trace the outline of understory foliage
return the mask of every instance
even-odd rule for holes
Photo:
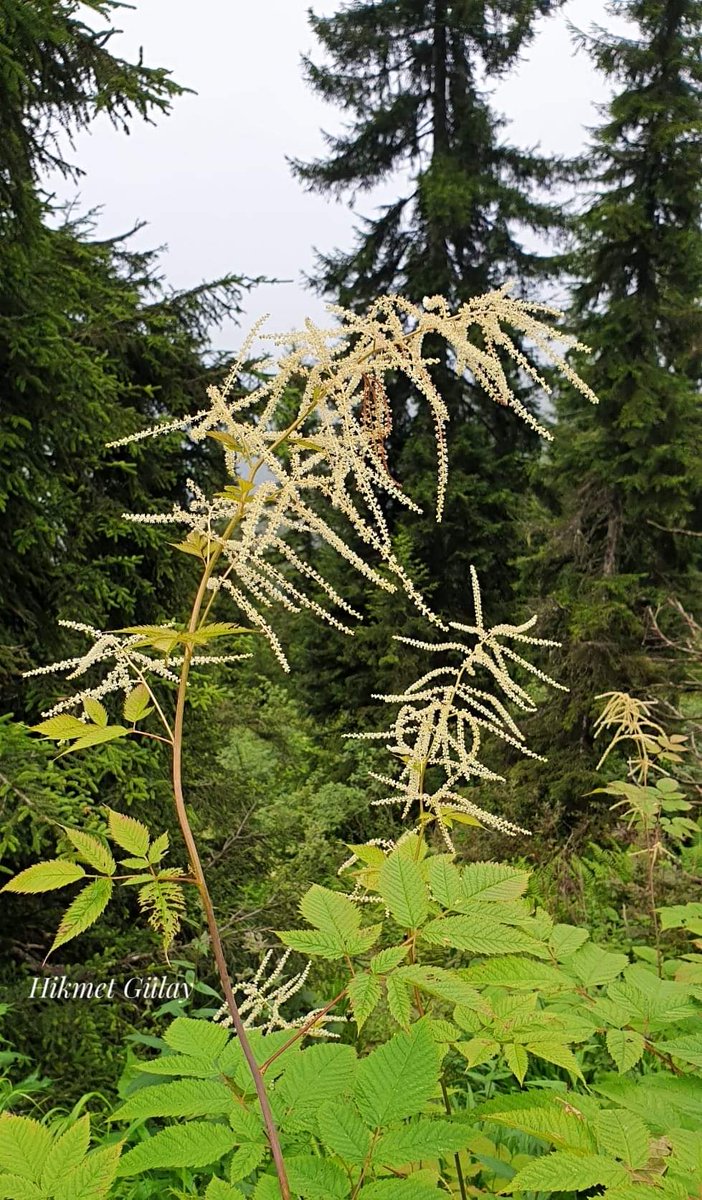
[[[524,758],[534,758],[520,724],[558,683],[531,659],[554,650],[554,642],[532,635],[534,621],[487,623],[476,571],[471,571],[472,621],[446,622],[434,614],[395,555],[377,498],[382,490],[415,507],[388,469],[381,426],[384,371],[404,370],[435,416],[439,516],[447,474],[442,441],[446,416],[421,351],[424,334],[442,334],[494,398],[525,415],[504,377],[498,351],[516,355],[524,370],[532,369],[504,330],[507,322],[529,334],[546,353],[549,333],[534,309],[499,292],[451,313],[436,297],[419,310],[394,297],[374,305],[365,321],[348,313],[334,339],[311,326],[250,393],[210,388],[211,408],[162,429],[222,443],[230,482],[211,499],[193,483],[190,505],[136,520],[182,526],[176,551],[198,564],[199,581],[189,620],[106,631],[70,621],[91,642],[88,651],[31,674],[62,670],[79,690],[58,700],[35,728],[72,762],[76,752],[142,737],[168,747],[175,803],[188,869],[164,863],[170,838],[107,806],[104,832],[64,826],[66,852],[25,868],[3,891],[39,895],[78,885],[49,953],[94,925],[118,884],[132,890],[168,952],[178,935],[188,887],[197,889],[225,1001],[195,1016],[178,1015],[125,1073],[121,1100],[91,1151],[89,1118],[76,1112],[59,1130],[17,1111],[0,1116],[0,1194],[16,1200],[92,1200],[169,1194],[217,1200],[427,1200],[438,1195],[565,1193],[597,1190],[609,1200],[685,1200],[702,1186],[701,956],[679,939],[699,932],[699,904],[661,907],[651,892],[656,949],[639,955],[601,945],[583,926],[559,921],[528,894],[529,871],[511,863],[460,860],[453,841],[463,826],[491,826],[515,838],[527,832],[480,804],[482,785],[500,783],[493,756],[499,743]],[[351,843],[334,887],[313,883],[299,902],[302,927],[280,929],[255,972],[231,983],[216,915],[183,792],[183,734],[190,669],[239,661],[242,652],[216,654],[220,641],[262,639],[285,671],[290,667],[270,610],[305,607],[334,626],[346,610],[342,596],[285,540],[290,531],[315,535],[379,588],[404,587],[426,623],[427,639],[397,637],[426,660],[420,676],[402,691],[378,696],[396,712],[385,732],[348,730],[355,741],[383,741],[391,765],[370,772],[380,808],[399,808],[400,818],[384,835]],[[651,871],[664,836],[685,841],[695,830],[674,775],[683,748],[656,720],[647,702],[608,696],[598,730],[611,734],[603,762],[630,742],[629,780],[604,785],[642,830]],[[306,498],[322,497],[369,548],[362,558]],[[298,382],[298,408],[278,419],[291,378]],[[303,588],[310,578],[327,594],[326,608]],[[233,619],[211,620],[211,608],[224,600]],[[482,348],[472,346],[468,331],[478,324]]]

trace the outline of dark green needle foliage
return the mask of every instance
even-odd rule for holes
[[[178,436],[149,456],[133,451],[105,451],[105,441],[132,432],[155,417],[179,416],[198,406],[208,382],[222,374],[223,362],[207,352],[211,325],[238,313],[244,281],[232,275],[178,293],[167,288],[159,274],[157,253],[138,249],[130,236],[100,242],[91,221],[52,208],[43,189],[50,168],[74,177],[67,140],[103,111],[124,131],[133,120],[168,111],[171,99],[182,91],[165,70],[123,60],[110,53],[111,22],[122,5],[104,0],[81,6],[71,0],[0,0],[0,341],[0,554],[3,564],[0,597],[0,711],[22,712],[33,699],[23,684],[20,706],[17,672],[71,646],[64,634],[56,635],[56,618],[72,618],[80,608],[90,622],[110,626],[121,616],[148,619],[173,600],[180,573],[155,561],[156,532],[152,526],[126,526],[123,511],[154,508],[149,496],[188,499],[187,478],[207,479],[209,453],[182,446]],[[81,19],[81,8],[86,19],[104,28],[99,33]]]
[[[437,0],[379,0],[375,3],[344,3],[332,17],[310,16],[321,50],[318,61],[304,60],[309,83],[320,95],[343,110],[343,132],[328,136],[326,157],[311,163],[294,162],[296,174],[309,188],[336,197],[354,196],[391,180],[398,198],[359,223],[354,248],[319,255],[315,283],[326,296],[360,311],[376,295],[398,291],[419,304],[425,295],[444,294],[453,306],[513,279],[519,292],[532,292],[555,268],[555,259],[537,250],[539,236],[557,227],[561,218],[547,191],[558,166],[535,151],[523,151],[510,144],[506,122],[493,110],[489,86],[515,66],[537,31],[539,20],[559,7],[548,0],[522,4]],[[435,526],[430,504],[435,470],[432,425],[405,385],[389,386],[393,425],[387,441],[390,468],[424,509],[424,517],[406,520],[389,505],[391,528],[405,536],[407,554],[423,577],[442,581],[431,590],[436,609],[455,614],[469,610],[464,584],[471,561],[486,575],[492,611],[501,611],[510,596],[510,559],[521,546],[520,506],[527,483],[527,465],[538,451],[538,438],[491,403],[468,376],[457,381],[439,348],[435,378],[452,416],[448,433],[452,478],[442,525]],[[334,657],[344,655],[350,672],[357,675],[365,639],[359,636],[352,645],[334,647]],[[410,618],[391,605],[386,627],[368,634],[372,643],[389,643],[389,628]],[[510,379],[521,399],[533,404],[531,391],[515,370]],[[330,698],[316,689],[317,703]]]
[[[690,655],[676,655],[658,633],[673,642],[689,642],[689,627],[671,600],[694,612],[699,599],[700,505],[702,478],[702,410],[698,391],[702,374],[702,232],[700,224],[702,168],[702,4],[689,0],[634,0],[611,7],[633,23],[626,38],[597,31],[579,41],[616,90],[583,162],[583,207],[572,266],[576,279],[572,319],[579,336],[594,348],[587,379],[601,399],[598,408],[590,408],[569,393],[559,399],[560,432],[547,481],[551,511],[531,582],[551,598],[555,626],[567,648],[557,676],[571,687],[561,748],[572,769],[550,749],[553,775],[560,778],[563,802],[571,807],[593,777],[588,728],[595,694],[614,688],[637,692],[653,686],[657,695],[670,697],[682,661],[689,682]]]

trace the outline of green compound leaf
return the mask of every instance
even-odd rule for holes
[[[69,1172],[80,1165],[87,1153],[90,1139],[90,1118],[87,1114],[73,1125],[54,1142],[47,1156],[41,1177],[41,1186],[47,1193],[52,1193]]]
[[[29,1180],[38,1181],[42,1172],[52,1145],[52,1138],[49,1130],[33,1119],[4,1113],[0,1117],[0,1166],[3,1170]]]
[[[564,969],[573,974],[579,983],[586,987],[592,987],[610,983],[619,976],[629,962],[627,955],[608,951],[588,942],[570,956],[564,964]]]
[[[230,1040],[230,1034],[226,1028],[208,1021],[185,1017],[177,1017],[170,1025],[164,1035],[164,1039],[169,1047],[175,1051],[208,1061],[214,1065]]]
[[[205,1122],[188,1122],[161,1130],[126,1153],[120,1162],[118,1172],[120,1176],[134,1175],[146,1170],[163,1168],[204,1167],[217,1161],[234,1148],[236,1141],[234,1134],[226,1126]]]
[[[52,860],[35,864],[21,872],[0,890],[4,891],[34,894],[58,889],[73,883],[85,877],[85,871],[79,864],[60,860]]]
[[[261,1163],[268,1153],[266,1145],[259,1143],[248,1143],[239,1147],[232,1157],[229,1169],[230,1182],[234,1184],[246,1179]]]
[[[117,1174],[122,1144],[118,1143],[91,1152],[82,1162],[68,1173],[54,1193],[55,1200],[100,1200],[107,1195]]]
[[[276,1098],[283,1107],[284,1113],[283,1121],[286,1126],[292,1128],[306,1127],[308,1120],[326,1103],[343,1101],[351,1092],[356,1071],[356,1055],[352,1046],[320,1044],[308,1047],[297,1055],[288,1068],[275,1091]]]
[[[394,969],[406,958],[408,950],[408,946],[402,946],[398,947],[389,947],[378,952],[370,961],[370,969],[373,974],[384,974]]]
[[[639,1169],[647,1164],[649,1157],[649,1144],[650,1132],[640,1117],[623,1109],[602,1110],[597,1116],[595,1122],[595,1130],[600,1150],[616,1158],[621,1159],[632,1169]]]
[[[476,1134],[471,1126],[455,1124],[443,1119],[429,1120],[420,1120],[390,1131],[380,1138],[373,1152],[373,1163],[388,1168],[400,1168],[416,1162],[449,1156],[466,1147]]]
[[[84,832],[71,829],[65,829],[66,834],[81,858],[96,870],[106,875],[113,875],[116,870],[116,863],[108,848],[95,837]]]
[[[533,1136],[550,1143],[557,1149],[588,1153],[596,1151],[596,1142],[583,1113],[575,1106],[579,1098],[572,1096],[572,1102],[566,1103],[544,1093],[532,1091],[502,1096],[481,1106],[476,1114],[481,1120],[495,1122],[510,1129]]]
[[[429,885],[433,896],[443,907],[449,909],[454,907],[464,896],[460,872],[452,860],[450,855],[443,854],[433,856],[428,860],[427,869]]]
[[[381,986],[379,980],[376,976],[365,973],[360,973],[350,979],[347,990],[353,1013],[359,1032],[376,1007],[381,997]]]
[[[469,864],[462,872],[461,878],[463,899],[468,898],[473,900],[502,902],[517,899],[525,893],[529,880],[529,872],[512,867],[507,864],[488,861]]]
[[[28,1179],[12,1174],[1,1174],[0,1179],[0,1199],[5,1200],[46,1200],[46,1194],[39,1186]]]
[[[379,871],[378,889],[393,917],[402,928],[415,929],[423,924],[428,915],[429,897],[428,889],[417,864],[411,860],[396,853],[385,859]]]
[[[519,1171],[502,1192],[527,1191],[580,1191],[599,1186],[613,1188],[628,1182],[630,1177],[621,1164],[603,1156],[574,1154],[567,1151],[557,1151],[552,1154],[538,1158]]]
[[[369,1151],[371,1139],[369,1132],[351,1105],[330,1103],[320,1108],[317,1117],[320,1136],[325,1149],[330,1150],[348,1164],[361,1166]]]
[[[130,854],[143,858],[148,852],[150,837],[147,827],[133,817],[121,814],[106,806],[105,810],[108,817],[108,826],[111,839],[124,850]]]
[[[568,1046],[558,1042],[537,1041],[527,1043],[526,1048],[532,1055],[559,1066],[565,1069],[574,1077],[584,1081],[580,1067],[573,1053]]]
[[[294,1195],[299,1196],[306,1200],[345,1200],[350,1195],[351,1185],[345,1171],[337,1163],[309,1155],[299,1155],[287,1159],[286,1163],[290,1185]]]
[[[103,727],[96,725],[83,725],[84,735],[75,740],[72,745],[62,751],[56,758],[61,758],[75,751],[87,748],[127,736],[131,731],[125,727],[120,725]]]
[[[102,878],[89,883],[76,897],[62,917],[57,933],[51,948],[52,951],[71,940],[91,926],[100,916],[108,904],[113,892],[112,879]]]
[[[405,1029],[409,1028],[411,1012],[411,992],[406,983],[395,973],[387,976],[386,983],[387,999],[389,1010],[395,1021]]]
[[[515,1043],[505,1043],[502,1048],[502,1051],[507,1065],[520,1084],[523,1084],[528,1068],[529,1059],[528,1054],[523,1046]]]
[[[309,924],[319,930],[336,936],[342,944],[361,927],[361,917],[358,909],[348,897],[315,883],[307,892],[300,902],[300,911]]]
[[[96,698],[89,697],[84,700],[83,708],[87,716],[93,724],[103,728],[107,726],[108,722],[108,715],[104,706]]]
[[[423,1020],[418,1022],[409,1033],[400,1033],[359,1062],[354,1090],[357,1105],[362,1117],[374,1128],[419,1113],[437,1088],[439,1075],[439,1056],[427,1022]]]
[[[139,683],[130,691],[125,700],[123,708],[123,716],[126,721],[133,724],[149,714],[153,710],[150,706],[150,695],[149,690],[145,684]]]
[[[624,1073],[629,1070],[639,1062],[642,1056],[645,1045],[643,1036],[638,1032],[631,1030],[608,1029],[606,1035],[606,1042],[609,1052],[617,1066],[619,1072]]]
[[[30,728],[32,731],[54,740],[61,740],[82,737],[87,727],[85,723],[74,716],[66,714],[62,714],[50,718]]]
[[[442,1195],[436,1188],[425,1183],[408,1178],[406,1179],[391,1179],[378,1181],[364,1186],[358,1194],[358,1200],[436,1200],[436,1197]]]
[[[214,1176],[210,1181],[205,1192],[205,1200],[245,1200],[242,1192],[231,1184],[224,1181]]]
[[[217,1116],[229,1114],[235,1102],[231,1091],[224,1083],[211,1079],[187,1078],[168,1083],[142,1089],[132,1096],[111,1115],[111,1121],[126,1121],[157,1117],[184,1117]]]
[[[461,1005],[472,1008],[485,1009],[485,1003],[476,988],[467,983],[454,971],[438,967],[427,967],[415,965],[398,968],[394,976],[430,995],[453,1005]]]
[[[480,955],[499,955],[522,951],[538,954],[543,952],[544,945],[520,930],[501,923],[494,919],[483,916],[478,919],[468,916],[456,916],[431,920],[422,931],[422,937],[432,944],[446,946]]]

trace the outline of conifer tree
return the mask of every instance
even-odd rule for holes
[[[512,68],[535,33],[538,19],[559,7],[553,0],[531,0],[524,4],[439,0],[352,0],[331,17],[311,16],[312,27],[325,54],[320,65],[304,60],[310,86],[344,111],[345,132],[327,136],[327,157],[314,162],[293,164],[298,177],[311,189],[339,197],[361,192],[397,176],[399,197],[359,227],[354,249],[319,255],[315,283],[323,294],[347,307],[361,310],[373,296],[400,291],[419,304],[424,296],[443,293],[454,305],[514,279],[518,291],[529,293],[553,268],[553,260],[524,244],[558,225],[560,214],[545,190],[555,177],[555,164],[534,151],[524,152],[506,142],[505,122],[493,111],[488,92],[490,83]],[[469,603],[464,589],[470,562],[481,570],[492,610],[502,612],[510,591],[509,561],[519,546],[518,508],[527,483],[527,466],[539,440],[526,428],[518,430],[487,402],[469,376],[460,379],[439,359],[435,379],[450,411],[449,453],[454,468],[442,524],[437,528],[427,507],[434,467],[431,424],[405,387],[389,387],[393,427],[386,429],[390,465],[426,514],[407,523],[389,507],[390,526],[405,539],[407,555],[423,577],[442,582],[429,590],[439,611],[464,611]],[[353,672],[359,667],[356,647],[333,646]],[[527,403],[531,391],[515,371],[510,381]],[[368,635],[388,647],[388,627]],[[310,646],[310,654],[324,654],[324,648]],[[398,624],[394,610],[388,624]]]
[[[148,470],[138,470],[139,453],[116,454],[103,448],[115,431],[130,432],[159,416],[180,416],[199,404],[207,382],[222,375],[223,361],[208,354],[208,332],[213,322],[238,313],[243,281],[232,275],[179,293],[167,289],[158,273],[158,254],[134,250],[128,236],[100,242],[90,222],[53,210],[43,189],[48,168],[73,173],[64,136],[88,125],[97,112],[106,111],[119,126],[169,108],[170,99],[182,91],[165,70],[118,59],[108,49],[112,28],[97,33],[80,19],[76,0],[0,0],[0,388],[0,556],[4,564],[0,591],[0,712],[21,713],[30,693],[17,687],[19,670],[68,647],[56,635],[56,619],[74,616],[77,604],[91,621],[108,626],[126,612],[134,620],[153,619],[183,581],[157,563],[155,531],[126,529],[121,514],[137,502],[149,507],[149,495],[188,498],[188,478],[207,476],[210,454],[174,439],[148,458]],[[122,5],[113,0],[91,0],[86,7],[108,21]]]
[[[594,349],[587,379],[601,400],[595,409],[565,393],[558,401],[560,428],[546,482],[551,511],[541,549],[531,561],[532,586],[552,599],[554,628],[566,647],[557,676],[571,688],[560,752],[550,751],[552,779],[562,779],[558,802],[572,810],[592,782],[593,754],[588,735],[595,695],[613,689],[670,697],[669,685],[675,678],[675,655],[658,634],[675,643],[689,634],[672,599],[699,613],[700,524],[702,492],[702,413],[699,392],[702,369],[702,225],[702,4],[695,0],[627,0],[610,8],[634,24],[627,36],[613,36],[600,29],[580,39],[598,69],[618,88],[584,160],[583,174],[588,200],[576,225],[577,245],[571,261],[575,279],[572,327]],[[554,729],[552,712],[544,720]]]

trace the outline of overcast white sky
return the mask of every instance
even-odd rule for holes
[[[282,331],[298,325],[306,315],[322,318],[323,302],[303,286],[302,273],[313,266],[313,248],[349,247],[356,215],[347,205],[305,193],[291,175],[284,156],[311,158],[322,150],[321,128],[338,129],[342,115],[313,95],[302,79],[299,54],[316,49],[307,21],[307,0],[188,0],[135,0],[134,11],[122,10],[118,23],[124,32],[112,42],[116,52],[133,57],[143,45],[146,63],[169,67],[177,81],[197,91],[175,101],[173,112],[152,126],[135,123],[129,138],[113,130],[105,118],[78,139],[73,158],[86,172],[78,187],[81,209],[102,206],[98,229],[106,237],[122,232],[141,219],[149,223],[139,236],[141,246],[168,245],[162,262],[168,281],[179,288],[229,272],[292,279],[292,283],[257,288],[246,300],[246,324],[266,311],[271,314],[270,328]],[[542,22],[536,39],[517,73],[498,87],[494,103],[511,118],[510,140],[525,147],[539,144],[545,151],[574,152],[584,143],[584,125],[596,123],[595,104],[606,98],[605,86],[584,54],[574,54],[566,22],[587,29],[593,21],[612,26],[604,0],[571,0],[557,17]],[[375,204],[397,193],[387,184],[378,194],[359,196],[356,213],[371,213]],[[216,345],[234,347],[241,335],[230,327],[215,336]],[[339,0],[317,0],[315,11],[329,14],[339,8]],[[77,188],[56,183],[57,195],[74,197]]]

